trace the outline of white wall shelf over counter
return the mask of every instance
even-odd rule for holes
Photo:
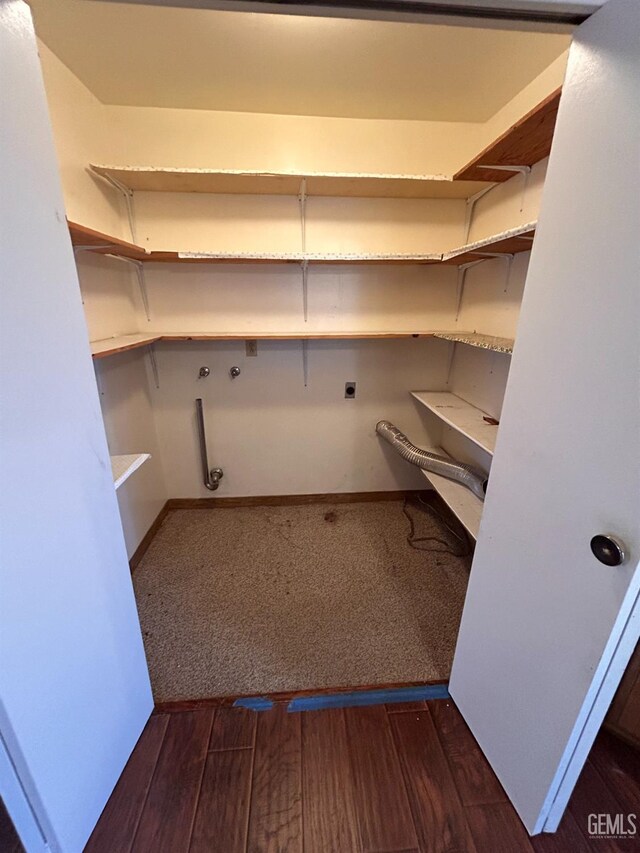
[[[110,457],[114,483],[116,490],[145,462],[152,457],[147,453],[142,454],[116,455]]]
[[[483,502],[464,486],[446,477],[422,470],[423,474],[473,539],[477,539],[483,507]],[[434,452],[444,456],[448,455],[444,451],[438,448]]]
[[[355,173],[271,173],[246,171],[134,166],[100,165],[90,164],[93,172],[132,191],[274,195],[297,195],[301,192],[302,180],[306,181],[305,193],[310,196],[388,198],[467,198],[488,185],[486,181],[453,180],[452,176]]]
[[[257,340],[265,341],[298,340],[358,340],[433,337],[435,333],[431,331],[321,331],[314,332],[306,331],[263,332],[249,330],[241,332],[177,332],[124,335],[91,342],[92,358],[98,359],[149,345],[159,341],[234,341]]]
[[[433,333],[434,337],[450,341],[505,354],[512,354],[515,341],[513,339],[503,337],[486,335],[473,332],[464,332],[450,331],[442,332],[438,331]]]
[[[498,428],[496,424],[490,424],[484,418],[488,416],[479,409],[453,394],[448,392],[412,391],[411,394],[415,399],[449,426],[466,437],[483,450],[492,455],[494,451]]]

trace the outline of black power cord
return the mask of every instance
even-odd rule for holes
[[[471,547],[465,531],[460,525],[460,531],[456,531],[449,521],[432,503],[423,500],[419,493],[411,497],[405,496],[402,509],[403,513],[409,521],[410,529],[406,538],[409,545],[415,550],[436,553],[447,553],[455,557],[468,557],[471,553]],[[452,547],[451,542],[437,536],[428,536],[416,537],[415,520],[409,511],[409,506],[418,509],[435,520],[445,528],[458,547]],[[421,546],[430,542],[442,547]]]

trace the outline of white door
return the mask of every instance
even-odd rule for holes
[[[0,292],[0,734],[4,747],[0,754],[0,791],[28,850],[81,851],[152,709],[152,697],[115,494],[55,156],[39,62],[28,6],[19,0],[0,0],[0,203],[1,207]]]
[[[562,97],[487,497],[451,676],[450,691],[530,833],[555,829],[639,633],[640,481],[640,5],[636,0],[611,0],[576,30]],[[620,566],[603,565],[591,552],[590,541],[596,534],[611,534],[625,544],[626,558]]]

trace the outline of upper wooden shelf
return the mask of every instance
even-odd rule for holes
[[[301,192],[302,180],[306,181],[306,196],[385,198],[467,198],[485,186],[488,179],[461,181],[445,175],[415,175],[355,173],[268,173],[247,171],[104,165],[90,164],[92,171],[133,191],[231,194],[274,195],[296,196]]]
[[[561,89],[557,89],[513,125],[454,175],[454,180],[503,182],[514,176],[512,171],[491,170],[490,166],[531,166],[548,156],[550,152],[561,94]]]
[[[136,260],[149,260],[149,255],[142,247],[84,226],[74,222],[68,221],[68,225],[72,244],[76,249],[81,247],[92,252],[102,254],[111,254]]]
[[[369,173],[299,173],[142,166],[89,164],[93,172],[132,191],[233,194],[280,195],[296,196],[301,192],[302,182],[306,182],[305,191],[308,196],[383,198],[468,198],[489,183],[504,182],[514,175],[511,171],[491,170],[491,166],[530,166],[549,155],[554,131],[561,91],[557,89],[509,128],[454,175],[377,174]]]

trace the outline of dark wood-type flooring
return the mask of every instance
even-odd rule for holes
[[[529,838],[462,718],[450,700],[288,714],[285,704],[263,713],[225,707],[153,714],[88,844],[86,853],[245,853],[436,853],[581,853],[639,849],[637,841],[589,840],[587,819],[590,812],[640,812],[640,762],[638,753],[605,731],[600,734],[557,834]]]

